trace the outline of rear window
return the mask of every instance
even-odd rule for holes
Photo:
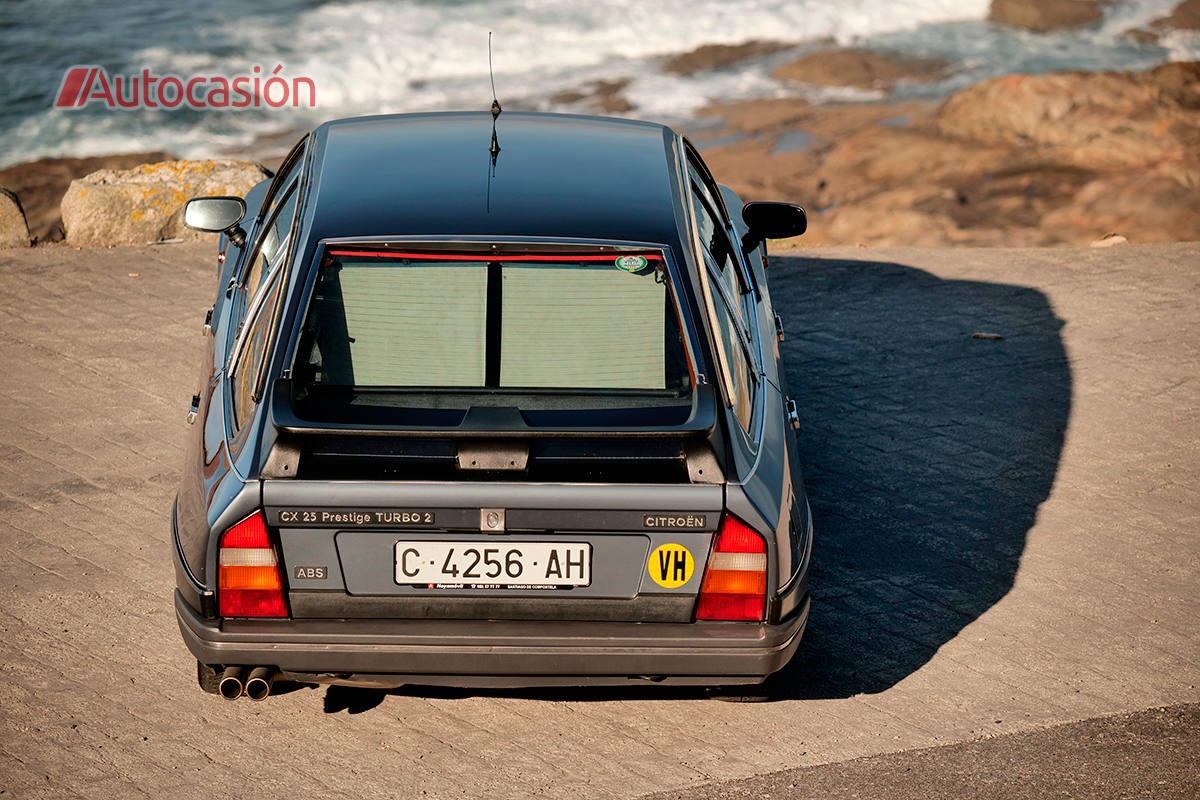
[[[693,381],[675,299],[661,252],[463,254],[372,252],[334,249],[324,257],[305,319],[292,373],[298,413],[311,418],[361,420],[363,413],[385,423],[459,425],[472,409],[502,409],[525,425],[679,424],[689,418]],[[494,410],[482,414],[493,428],[506,415]]]

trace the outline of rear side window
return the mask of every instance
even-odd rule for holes
[[[273,328],[278,305],[281,265],[289,250],[290,234],[297,198],[297,183],[293,182],[281,197],[261,234],[254,260],[246,276],[245,286],[237,291],[239,306],[236,314],[239,322],[232,355],[237,360],[230,372],[232,383],[236,426],[240,427],[249,416],[256,399],[257,384],[266,352],[268,335]],[[251,325],[250,329],[243,331],[242,325]]]
[[[281,190],[285,189],[299,175],[303,161],[303,139],[285,159],[285,171],[277,177],[274,183]],[[285,201],[282,191],[277,191],[269,200],[267,207],[263,209],[262,217],[267,217],[273,212],[276,206]]]
[[[702,197],[702,190],[694,183],[690,194],[702,256],[705,262],[712,304],[723,362],[728,372],[730,403],[741,425],[748,433],[751,429],[757,373],[752,353],[748,321],[755,312],[752,295],[744,293],[729,239],[715,212]]]
[[[275,280],[262,289],[267,293],[262,299],[262,304],[250,321],[235,370],[231,375],[235,425],[239,429],[250,416],[256,400],[254,396],[259,374],[268,351],[270,333],[274,327],[273,323],[277,310],[281,281]]]
[[[740,301],[743,288],[739,280],[738,271],[731,248],[731,244],[723,226],[705,200],[701,199],[700,189],[694,185],[691,196],[701,242],[711,259],[716,273],[719,277],[729,297],[738,301],[735,313],[744,322]]]
[[[371,253],[334,250],[324,259],[308,309],[293,369],[297,385],[313,396],[350,391],[355,401],[379,404],[426,403],[463,410],[482,405],[511,407],[527,417],[530,412],[624,406],[689,408],[693,383],[676,307],[661,254],[516,254],[489,256]],[[415,397],[423,393],[435,393],[439,399]]]
[[[257,252],[244,281],[248,296],[253,297],[270,272],[286,254],[290,238],[290,234],[294,219],[297,199],[297,184],[293,184],[287,188],[267,220],[266,226],[261,233]]]
[[[745,348],[738,335],[737,322],[732,318],[729,307],[722,296],[718,296],[713,303],[722,348],[729,358],[729,367],[733,388],[733,409],[743,429],[749,432],[751,427],[753,406],[751,395],[756,378]]]

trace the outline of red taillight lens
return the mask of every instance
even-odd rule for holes
[[[261,511],[257,511],[228,530],[222,537],[219,556],[218,606],[222,617],[288,617],[283,581],[275,551],[270,541]]]
[[[723,519],[705,573],[696,610],[696,620],[759,621],[765,617],[767,565],[767,551],[765,541],[759,534],[728,513]]]

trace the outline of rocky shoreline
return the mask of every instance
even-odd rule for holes
[[[747,199],[778,199],[801,203],[811,212],[807,244],[1034,246],[1086,244],[1113,232],[1137,242],[1200,240],[1200,62],[1170,63],[1142,72],[1069,72],[1004,76],[963,88],[940,100],[895,99],[895,88],[943,80],[953,66],[940,60],[816,42],[769,74],[784,87],[798,87],[795,96],[713,103],[683,129],[704,153],[715,173]],[[259,143],[246,161],[173,162],[166,152],[42,160],[0,169],[0,247],[65,241],[76,246],[135,244],[178,235],[178,208],[190,193],[242,193],[246,182],[290,143],[291,134]],[[1035,31],[1094,24],[1105,4],[1096,0],[992,0],[990,20]],[[796,48],[794,43],[753,41],[735,45],[710,45],[664,58],[662,70],[680,75],[718,69]],[[637,113],[623,91],[628,81],[616,77],[560,93],[552,101],[595,113]],[[1171,30],[1200,29],[1200,0],[1184,0],[1167,16],[1128,34],[1140,40]],[[816,103],[798,95],[805,86],[857,90],[865,99],[859,102]]]
[[[807,244],[1030,246],[1085,245],[1112,232],[1138,242],[1200,240],[1200,62],[1167,64],[1142,73],[1054,73],[1036,76],[1012,75],[967,87],[940,102],[916,101],[817,106],[800,99],[761,100],[713,105],[705,112],[721,124],[706,126],[696,139],[712,169],[745,198],[792,200],[808,206],[811,221]]]

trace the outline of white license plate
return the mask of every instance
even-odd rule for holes
[[[398,541],[395,546],[395,580],[397,584],[450,588],[457,585],[470,586],[492,586],[500,588],[534,588],[586,586],[590,584],[591,545],[586,543],[507,542],[503,543],[474,542]]]

